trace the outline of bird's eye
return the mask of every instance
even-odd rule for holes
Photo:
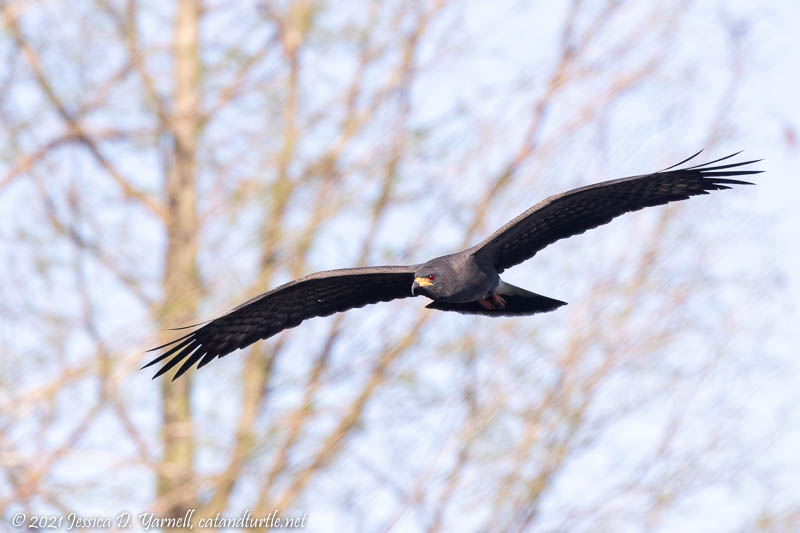
[[[431,274],[428,278],[430,281],[434,281],[435,279],[435,275]]]

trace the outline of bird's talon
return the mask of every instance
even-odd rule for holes
[[[488,310],[497,310],[504,309],[506,305],[505,299],[501,296],[495,293],[491,293],[491,294],[484,298],[477,301],[483,307]]]

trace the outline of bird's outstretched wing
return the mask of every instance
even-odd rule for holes
[[[173,380],[180,376],[196,363],[200,368],[214,359],[298,325],[307,318],[324,316],[369,304],[412,296],[411,290],[416,266],[380,266],[374,267],[335,270],[319,272],[285,284],[245,302],[224,315],[211,321],[186,335],[149,351],[168,349],[142,368],[167,360],[154,377],[158,377],[183,361]]]
[[[730,185],[752,184],[748,182],[725,178],[762,172],[756,170],[742,170],[738,168],[761,160],[756,160],[712,166],[734,156],[740,152],[703,164],[681,169],[674,169],[699,155],[702,151],[679,163],[659,172],[603,182],[576,189],[550,197],[529,209],[502,227],[484,241],[472,248],[472,253],[487,262],[494,265],[498,273],[532,257],[539,251],[558,240],[575,235],[604,224],[625,213],[705,194],[712,190],[728,189]]]

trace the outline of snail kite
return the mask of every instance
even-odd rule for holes
[[[379,302],[421,295],[432,299],[426,308],[489,316],[517,316],[552,311],[566,303],[503,282],[499,276],[504,270],[525,261],[550,244],[607,223],[622,214],[723,189],[751,183],[727,178],[761,172],[739,168],[760,160],[714,165],[740,153],[695,166],[677,168],[697,156],[700,152],[679,163],[658,172],[597,183],[550,197],[513,219],[482,242],[466,250],[436,258],[421,264],[405,266],[380,266],[334,270],[315,273],[285,284],[256,297],[185,335],[152,350],[167,349],[144,367],[167,361],[153,377],[158,377],[182,362],[173,380],[195,365],[202,367],[214,359],[298,325],[305,319],[323,316]]]

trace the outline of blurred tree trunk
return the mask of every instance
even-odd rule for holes
[[[167,232],[168,238],[164,284],[165,300],[161,323],[166,327],[189,323],[195,314],[196,298],[201,289],[196,267],[198,221],[196,197],[196,166],[195,157],[199,127],[199,69],[198,32],[200,8],[198,0],[182,0],[178,3],[174,31],[174,57],[175,65],[174,106],[170,125],[172,136],[172,160],[166,177],[167,199]],[[164,450],[157,488],[159,501],[163,503],[166,516],[181,516],[194,505],[193,461],[194,447],[191,420],[190,393],[191,377],[173,382],[168,379],[162,380],[163,416],[162,442]]]

